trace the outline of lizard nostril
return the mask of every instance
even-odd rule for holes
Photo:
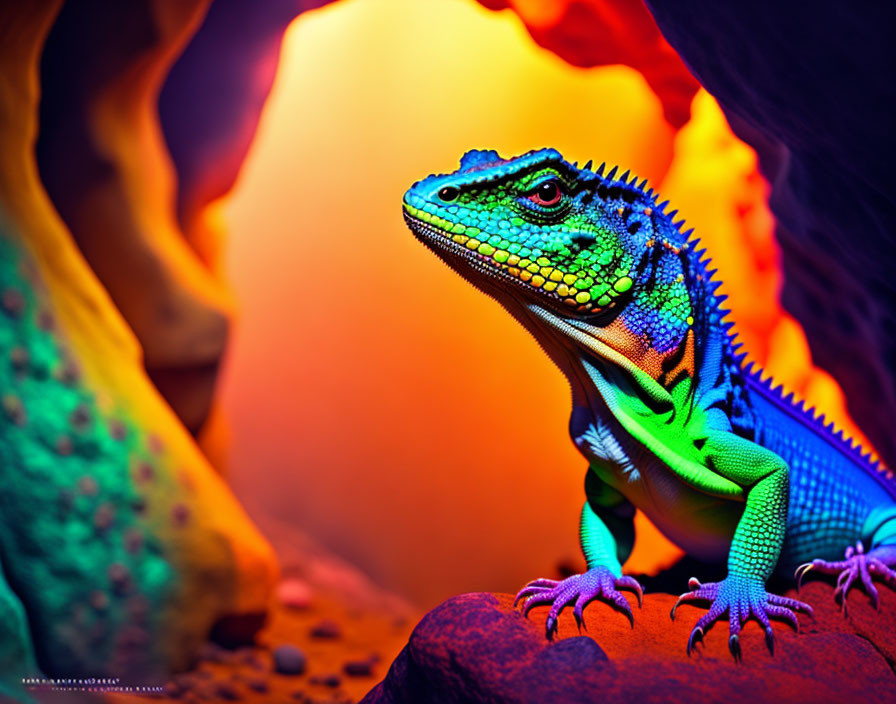
[[[438,197],[442,200],[448,202],[455,200],[459,196],[459,191],[457,188],[448,186],[449,187],[444,187],[438,191]]]

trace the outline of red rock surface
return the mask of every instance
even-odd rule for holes
[[[673,623],[668,616],[676,597],[666,594],[646,594],[643,610],[629,597],[636,614],[634,630],[624,616],[605,605],[592,604],[585,610],[587,634],[578,633],[570,609],[563,612],[554,644],[545,639],[543,626],[548,607],[533,608],[526,620],[513,607],[510,595],[470,594],[454,597],[431,612],[420,622],[384,681],[362,701],[367,704],[478,702],[549,702],[553,704],[630,701],[636,702],[703,701],[748,702],[847,701],[861,697],[868,701],[879,701],[896,686],[893,670],[896,616],[896,594],[882,594],[882,613],[874,612],[864,595],[853,591],[847,616],[842,615],[832,596],[832,586],[816,582],[805,586],[801,596],[815,607],[817,622],[802,616],[802,633],[796,634],[785,624],[776,624],[776,653],[768,654],[760,628],[751,621],[742,633],[743,664],[736,664],[727,650],[727,619],[712,628],[690,658],[685,651],[687,636],[703,609],[683,605]]]
[[[690,118],[690,103],[699,86],[679,57],[664,39],[644,3],[630,0],[557,0],[535,3],[524,0],[479,0],[480,4],[493,10],[512,8],[521,18],[535,41],[574,66],[589,67],[623,64],[638,70],[662,102],[666,119],[674,127],[680,127]]]

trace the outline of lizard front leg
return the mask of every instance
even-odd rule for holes
[[[546,634],[550,639],[556,631],[558,616],[564,607],[574,602],[573,614],[580,628],[584,625],[583,612],[586,605],[597,598],[611,603],[625,614],[633,626],[633,614],[627,601],[618,588],[633,590],[637,594],[640,607],[643,595],[640,585],[634,578],[622,575],[621,565],[631,552],[634,540],[634,507],[620,494],[599,479],[590,469],[586,478],[586,501],[582,510],[580,522],[580,539],[588,570],[584,573],[571,576],[563,580],[537,579],[527,584],[515,597],[514,607],[521,599],[525,599],[523,610],[524,617],[534,606],[550,604],[551,608],[546,621]]]
[[[699,619],[689,637],[687,648],[688,654],[709,625],[727,612],[730,626],[729,648],[736,660],[741,658],[739,636],[743,623],[752,617],[765,629],[767,647],[773,653],[774,637],[769,618],[780,618],[799,628],[794,609],[812,614],[811,607],[799,601],[767,593],[764,584],[771,574],[779,557],[785,534],[789,492],[788,466],[778,455],[750,441],[725,431],[709,430],[703,449],[707,468],[743,487],[746,493],[745,508],[734,534],[728,558],[728,575],[722,582],[702,584],[693,579],[688,583],[692,590],[682,595],[672,610],[672,618],[680,603],[697,600],[711,600],[709,612]]]

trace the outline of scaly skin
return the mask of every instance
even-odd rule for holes
[[[709,600],[709,611],[696,623],[688,642],[688,653],[714,620],[729,614],[729,648],[736,659],[740,657],[739,634],[743,623],[752,616],[764,628],[769,649],[773,649],[772,617],[797,625],[796,611],[812,612],[807,604],[768,593],[764,585],[773,572],[810,571],[840,574],[838,594],[843,600],[856,579],[877,602],[873,576],[896,581],[896,486],[882,467],[873,463],[743,363],[702,252],[643,182],[566,162],[557,151],[545,149],[504,161],[495,151],[467,152],[456,173],[430,176],[412,186],[404,196],[404,218],[415,235],[460,274],[500,303],[535,336],[570,382],[573,398],[570,436],[589,463],[580,534],[589,571],[559,582],[541,579],[528,583],[518,595],[526,611],[537,604],[552,604],[545,628],[551,638],[561,609],[571,603],[579,623],[586,603],[600,598],[631,616],[629,604],[617,589],[641,590],[620,568],[632,550],[634,506],[642,509],[672,541],[701,559],[727,559],[728,574],[722,582],[702,585],[694,578],[678,602]]]

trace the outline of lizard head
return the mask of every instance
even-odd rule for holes
[[[627,178],[627,174],[614,181],[615,169],[607,175],[568,163],[554,149],[543,149],[505,160],[494,151],[470,151],[463,156],[458,170],[451,174],[430,176],[414,184],[404,195],[404,217],[416,236],[462,273],[470,267],[512,296],[527,297],[575,317],[594,320],[621,309],[643,285],[650,283],[652,253],[661,242],[669,252],[686,246],[686,237],[673,227],[666,227],[652,196]]]
[[[464,155],[456,172],[429,176],[413,185],[404,195],[404,218],[415,235],[457,271],[517,315],[524,310],[550,319],[551,325],[571,325],[660,375],[660,360],[678,347],[695,319],[686,279],[695,275],[686,252],[692,247],[687,237],[655,201],[656,195],[626,173],[616,178],[616,168],[608,173],[569,163],[554,149],[543,149],[505,160],[494,151],[471,151]]]

